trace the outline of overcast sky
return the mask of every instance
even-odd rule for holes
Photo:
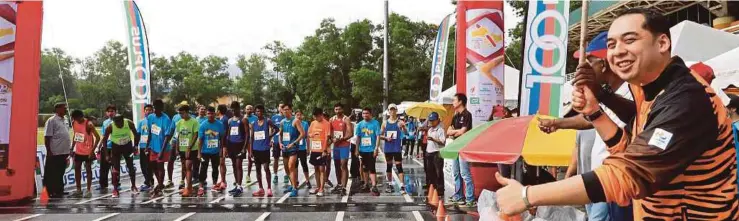
[[[357,20],[368,18],[377,24],[383,21],[383,0],[210,0],[206,1],[182,0],[137,0],[147,28],[151,53],[170,56],[184,50],[199,56],[216,55],[229,57],[231,64],[238,54],[261,53],[264,45],[275,40],[281,41],[292,47],[298,46],[306,36],[313,34],[323,18],[333,17],[340,27]],[[43,48],[58,47],[75,57],[89,57],[109,40],[125,41],[124,16],[121,0],[45,0],[44,5],[44,18],[42,44]],[[413,20],[419,20],[438,24],[444,16],[454,11],[455,7],[450,0],[390,0],[390,11],[407,16]],[[515,16],[506,3],[505,27],[512,27],[522,19]]]

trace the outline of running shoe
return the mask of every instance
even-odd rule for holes
[[[118,187],[115,187],[116,190],[121,191],[122,189],[120,185],[120,183]]]
[[[282,182],[285,183],[289,183],[289,178],[286,174],[285,176],[283,176],[284,181]]]
[[[339,194],[340,196],[344,196],[348,194],[349,193],[345,188],[341,188],[341,190]]]
[[[468,203],[464,204],[464,207],[471,207],[469,208],[473,207],[477,207],[477,205],[476,201],[469,201],[471,202],[466,202]]]
[[[327,185],[332,188],[334,187],[333,183],[329,180],[328,179],[326,185]]]
[[[232,194],[232,196],[236,197],[240,197],[242,195],[243,191],[243,189],[241,188],[237,188],[236,191],[235,190]]]
[[[202,187],[201,186],[198,190],[197,196],[199,197],[203,197],[205,193],[205,189]]]
[[[232,193],[231,194],[237,191],[238,191],[239,187],[238,189],[238,186],[234,186],[234,188],[233,189],[228,191],[228,193]]]
[[[272,184],[277,184],[278,182],[278,177],[276,176],[274,176],[272,182],[274,183]]]
[[[131,189],[131,194],[134,195],[138,195],[140,192],[134,185]]]
[[[266,196],[269,197],[273,197],[273,193],[271,189],[268,189],[266,193]]]
[[[139,189],[141,190],[139,191],[146,192],[147,192],[151,190],[151,187],[149,185],[143,184],[145,185],[141,185]]]
[[[308,180],[306,184],[307,185],[307,189],[312,189],[312,185]]]
[[[318,189],[311,189],[309,192],[310,195],[317,194],[318,193]]]
[[[168,180],[164,188],[167,189],[173,188],[174,186],[173,182],[170,180]]]
[[[250,177],[251,176],[247,176],[243,177],[245,178],[245,183],[247,183],[247,184],[251,182]]]
[[[466,203],[460,198],[456,198],[452,196],[452,198],[451,196],[447,202],[450,204],[455,205],[461,205]]]
[[[190,190],[187,188],[183,188],[182,191],[181,196],[184,197],[190,197]]]
[[[380,193],[378,189],[376,188],[378,187],[373,187],[371,190],[373,196],[380,196]]]
[[[83,195],[82,191],[76,191],[70,195],[71,197],[76,198],[81,198]]]
[[[284,193],[288,193],[292,191],[293,191],[293,187],[292,186],[288,186],[288,188],[287,188],[282,192]]]
[[[297,189],[293,189],[290,193],[290,197],[296,197],[298,195],[298,191]]]
[[[180,180],[180,182],[178,188],[179,189],[181,190],[182,189],[185,187],[185,183],[184,180]]]
[[[119,191],[115,189],[114,189],[112,194],[112,198],[118,198],[119,196]]]
[[[393,191],[393,187],[389,185],[386,187],[386,188],[385,192],[388,193],[392,193]]]
[[[320,191],[316,193],[317,198],[318,197],[320,197],[324,196],[324,195],[323,191]]]
[[[84,198],[91,198],[92,196],[92,192],[90,191],[88,191],[84,194]]]
[[[253,193],[252,196],[255,197],[263,197],[265,195],[265,191],[263,189],[259,189],[259,190]]]
[[[340,185],[338,185],[330,191],[330,193],[335,194],[340,194],[343,190],[342,186]]]
[[[406,194],[406,190],[405,186],[401,186],[400,191],[401,194],[404,195]]]

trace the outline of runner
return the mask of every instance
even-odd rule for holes
[[[307,188],[310,190],[312,187],[309,177],[308,158],[308,152],[307,148],[308,140],[308,136],[304,137],[306,138],[301,139],[299,143],[299,147],[297,155],[298,159],[298,162],[301,166],[303,170],[304,175],[306,178]],[[310,124],[304,120],[304,116],[302,111],[296,111],[296,117],[301,123],[301,125],[304,131],[308,131]],[[314,192],[310,194],[315,194]]]
[[[144,182],[139,189],[140,191],[145,192],[150,191],[154,183],[152,171],[149,165],[149,154],[146,150],[148,139],[148,127],[147,118],[153,111],[153,106],[150,104],[146,104],[144,107],[144,116],[142,120],[138,122],[137,127],[136,126],[139,136],[141,137],[139,143],[138,148],[140,148],[139,157],[139,161],[140,167],[144,176]]]
[[[384,140],[384,147],[383,151],[385,156],[386,164],[386,174],[389,185],[386,188],[386,193],[392,193],[395,184],[392,173],[392,168],[394,163],[399,177],[400,194],[405,194],[404,175],[402,165],[402,150],[400,137],[406,132],[405,124],[397,118],[397,106],[394,104],[390,104],[388,108],[389,117],[387,121],[382,124],[380,138]]]
[[[416,150],[415,143],[416,126],[415,119],[412,117],[408,117],[406,121],[405,122],[407,130],[407,134],[406,132],[404,138],[405,152],[404,157],[409,157],[407,156],[413,157],[414,155],[414,149],[417,154],[420,154],[420,152]]]
[[[256,165],[257,182],[259,186],[259,190],[251,194],[256,197],[260,197],[265,195],[262,180],[261,168],[263,168],[268,187],[266,195],[269,197],[273,196],[271,185],[272,185],[269,181],[271,174],[269,169],[270,153],[270,142],[269,137],[275,136],[279,130],[279,128],[273,124],[272,120],[265,119],[264,115],[265,109],[263,105],[256,105],[256,111],[257,121],[253,123],[251,127],[252,128],[251,135],[252,141],[250,157],[253,157]]]
[[[170,188],[174,187],[172,180],[173,178],[174,165],[179,155],[179,148],[173,148],[174,153],[170,155],[170,157],[167,166],[168,180],[166,188]],[[178,133],[175,132],[176,128],[176,124],[183,118],[177,113],[172,116],[172,123],[170,126],[170,130],[172,130],[168,133],[172,135],[169,145],[172,147],[178,147]],[[185,173],[186,171],[185,169],[181,169],[181,177],[178,187],[181,191],[185,186],[184,179],[186,175]],[[183,105],[187,105],[187,101],[182,101],[181,103],[175,106],[175,110],[179,110],[179,107]]]
[[[200,126],[196,119],[191,118],[189,105],[185,104],[180,106],[178,110],[181,117],[181,120],[177,122],[175,131],[177,135],[178,139],[177,145],[178,147],[182,168],[185,172],[185,176],[184,180],[187,186],[181,191],[183,197],[188,197],[192,191],[193,170],[199,169],[198,167],[193,165],[193,164],[197,163],[199,148],[197,145],[198,133]]]
[[[298,183],[296,167],[297,153],[297,145],[301,139],[305,138],[305,133],[299,121],[292,116],[292,104],[285,104],[283,107],[283,113],[285,117],[282,121],[280,129],[280,145],[283,155],[283,165],[286,169],[286,174],[289,174],[289,179],[291,186],[286,189],[283,193],[288,193],[289,191],[291,197],[297,196]]]
[[[111,151],[112,145],[112,141],[99,143],[98,151],[100,156],[98,157],[100,166],[99,173],[99,185],[96,189],[101,191],[103,193],[107,192],[108,184],[109,186],[108,175],[110,172],[111,167],[110,160],[105,157],[112,157]],[[108,105],[106,108],[106,117],[109,118],[105,120],[102,125],[100,134],[105,134],[105,129],[113,122],[112,118],[117,114],[117,107],[114,105]],[[103,148],[104,145],[107,148]]]
[[[146,142],[146,149],[149,156],[151,169],[156,177],[158,184],[150,193],[151,197],[155,197],[162,194],[162,190],[165,188],[164,181],[165,177],[164,176],[164,162],[168,161],[170,157],[171,151],[169,148],[171,148],[168,144],[171,137],[169,128],[171,125],[171,121],[168,115],[163,112],[164,105],[163,101],[158,99],[153,102],[154,113],[147,116],[148,142]]]
[[[243,178],[243,161],[246,157],[249,142],[245,142],[249,139],[247,136],[247,131],[249,131],[249,124],[247,118],[243,118],[240,109],[240,103],[234,100],[231,104],[231,108],[234,114],[228,121],[228,132],[226,135],[226,145],[228,157],[232,162],[232,167],[235,180],[234,188],[228,192],[234,196],[240,196],[243,192],[242,182]]]
[[[379,196],[380,194],[377,188],[375,163],[378,152],[380,129],[380,125],[378,121],[373,119],[371,108],[364,108],[362,114],[364,120],[357,124],[357,128],[355,132],[356,139],[359,146],[358,150],[354,154],[360,157],[363,174],[361,175],[365,185],[362,185],[361,192],[367,192],[371,191],[374,196]]]
[[[226,171],[225,160],[227,156],[227,150],[225,144],[220,151],[220,160],[219,165],[220,179],[221,181],[215,185],[214,184],[213,190],[220,192],[227,188],[226,177],[225,178]],[[224,127],[224,131],[228,130],[228,121],[230,117],[228,115],[228,107],[225,105],[218,105],[217,110],[217,120],[221,122]]]
[[[279,160],[281,153],[279,134],[273,138],[272,143],[272,156],[274,160],[273,163],[273,170],[275,173],[272,183],[277,184],[278,182],[278,178],[277,176]],[[278,106],[278,114],[276,114],[271,117],[271,121],[275,123],[277,127],[281,128],[281,124],[284,117],[283,112],[284,104],[280,103]],[[288,183],[289,178],[286,174],[283,179],[284,179],[284,183]],[[288,167],[285,164],[284,167]]]
[[[198,197],[202,197],[205,193],[205,188],[207,188],[207,184],[206,180],[207,176],[207,172],[209,164],[213,166],[211,177],[214,184],[218,182],[220,156],[219,154],[221,149],[224,145],[224,140],[225,128],[222,123],[215,118],[216,112],[214,107],[206,107],[206,120],[201,123],[198,132],[198,139],[201,147],[197,157],[201,162],[198,180],[199,182],[199,187],[197,195]]]
[[[138,194],[138,189],[135,181],[136,173],[136,169],[133,162],[133,155],[138,155],[138,148],[133,147],[138,144],[140,137],[137,132],[134,123],[130,120],[125,118],[121,115],[117,115],[113,117],[114,123],[105,128],[105,133],[102,139],[103,144],[104,143],[111,140],[112,146],[112,157],[105,159],[110,159],[113,168],[112,173],[113,184],[114,186],[112,196],[114,198],[119,198],[120,180],[120,164],[121,158],[124,158],[127,167],[127,171],[130,177],[132,194]],[[131,137],[134,138],[132,143]]]
[[[334,105],[334,111],[336,115],[330,119],[331,129],[331,134],[334,140],[333,155],[333,159],[336,169],[337,167],[336,178],[338,185],[330,193],[345,195],[346,194],[346,188],[349,174],[348,161],[351,149],[351,145],[349,141],[353,136],[353,125],[349,117],[344,115],[343,104],[339,103]]]
[[[93,160],[95,159],[94,151],[93,147],[97,146],[101,138],[94,126],[89,120],[85,119],[82,111],[78,110],[74,110],[71,114],[73,121],[73,140],[72,147],[74,147],[74,163],[76,191],[72,196],[79,197],[83,196],[81,188],[81,169],[82,163],[85,163],[87,187],[87,192],[83,197],[91,197],[92,195],[91,191],[93,174],[92,167]]]
[[[208,120],[207,113],[207,108],[203,105],[198,105],[198,115],[196,118],[196,119],[200,125],[201,124],[206,121]]]
[[[248,120],[249,125],[250,127],[256,122],[257,118],[254,114],[254,109],[252,105],[246,105],[245,108],[245,116]],[[245,177],[246,181],[246,183],[251,183],[250,179],[252,170],[253,162],[254,164],[253,159],[254,157],[250,155],[251,153],[252,152],[248,152],[249,156],[247,158],[247,176]]]
[[[330,136],[331,126],[329,122],[324,119],[323,111],[319,108],[315,108],[313,112],[314,121],[310,125],[308,132],[310,143],[310,149],[311,153],[310,162],[315,167],[317,188],[310,191],[311,194],[316,194],[317,197],[322,197],[324,193],[325,180],[329,178],[325,167],[329,162],[328,148],[332,140]],[[306,176],[306,180],[308,180],[308,176]]]

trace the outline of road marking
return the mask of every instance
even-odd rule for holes
[[[112,213],[107,215],[94,220],[92,221],[100,221],[110,218],[119,214],[120,213]]]
[[[345,212],[343,211],[339,211],[337,214],[337,216],[335,220],[338,221],[343,221],[344,215]]]
[[[310,178],[314,176],[315,172],[314,170],[313,172],[309,174],[309,177],[307,177],[298,185],[298,189],[299,189],[304,185],[305,185],[307,181],[309,181]],[[281,198],[276,202],[276,204],[280,204],[282,203],[289,197],[290,193],[288,192]]]
[[[399,179],[399,177],[395,170],[392,170],[392,174],[394,179],[397,181],[396,184],[396,185],[400,186],[399,185],[404,182],[403,181]],[[410,196],[406,193],[407,194],[402,194],[405,199],[406,202],[413,202],[413,201]],[[399,189],[402,187],[398,187]]]
[[[192,212],[188,213],[174,220],[175,221],[182,221],[195,214],[196,214],[195,212]]]
[[[424,220],[419,211],[412,211],[412,212],[414,216],[417,221],[424,221]]]
[[[451,183],[445,179],[444,178],[445,185],[450,188],[453,189],[455,188],[455,185]],[[413,161],[414,161],[418,164],[422,166],[423,166],[423,163],[417,160],[418,159],[413,159]]]
[[[257,221],[263,221],[271,214],[270,212],[266,212],[264,213],[255,220]]]
[[[341,202],[343,203],[347,203],[348,201],[349,196],[351,192],[352,183],[352,179],[349,179],[347,182],[347,187],[344,188],[347,188],[347,192],[345,196],[343,196]]]
[[[108,194],[98,197],[76,203],[74,204],[78,205],[86,203],[100,199],[112,196],[112,192],[111,194]],[[124,190],[119,192],[119,194],[131,191],[131,189],[127,189],[129,190]]]
[[[224,195],[208,203],[214,204],[217,203],[226,198],[226,195]],[[246,185],[246,187],[250,187],[257,183],[258,181],[255,180]],[[277,173],[278,172],[283,170],[283,166],[279,166]],[[267,182],[270,182],[269,178],[268,177]],[[235,198],[239,198],[237,197],[232,197]]]
[[[224,196],[222,196],[210,202],[208,202],[212,204],[217,203],[222,200],[226,198],[225,194]]]
[[[32,215],[21,218],[14,220],[15,221],[22,221],[30,219],[44,215],[42,214],[34,214],[36,215]]]

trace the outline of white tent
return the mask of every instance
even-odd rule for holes
[[[714,70],[715,78],[712,83],[713,88],[719,87],[718,88],[724,89],[730,85],[739,86],[739,61],[739,48],[735,48],[732,50],[724,53],[711,59],[704,62],[706,64],[710,66]]]
[[[520,71],[512,67],[505,65],[504,86],[504,99],[507,101],[514,101],[518,100],[519,87]],[[453,99],[453,95],[457,93],[457,88],[455,84],[453,86],[443,91],[441,95],[443,100],[442,104],[451,104]]]
[[[672,54],[679,56],[686,61],[706,61],[724,53],[732,49],[739,47],[739,36],[690,21],[684,21],[670,28],[672,43]]]

